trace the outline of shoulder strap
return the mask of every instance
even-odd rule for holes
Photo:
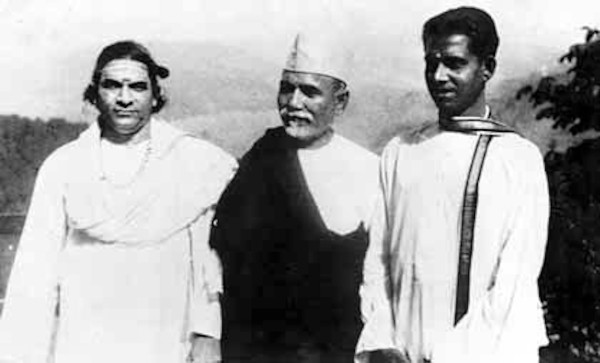
[[[440,120],[440,125],[441,129],[448,131],[483,134],[498,135],[509,133],[515,133],[516,131],[511,127],[505,124],[490,118],[468,117],[453,117],[450,121]]]
[[[456,294],[455,315],[455,325],[467,313],[469,304],[470,272],[478,194],[478,186],[483,165],[489,144],[493,137],[516,132],[512,127],[492,119],[488,108],[486,117],[458,116],[448,120],[440,120],[440,128],[446,131],[466,133],[478,135],[478,139],[470,167],[464,194],[461,224]]]
[[[482,134],[478,138],[468,175],[464,196],[462,211],[461,229],[459,253],[457,283],[455,313],[455,325],[461,319],[468,310],[469,302],[470,272],[475,221],[478,197],[478,186],[483,165],[489,144],[493,136],[489,134]]]

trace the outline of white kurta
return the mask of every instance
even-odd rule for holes
[[[143,151],[110,149],[94,144],[94,133],[87,130],[85,136],[58,149],[45,161],[38,174],[32,200],[9,281],[5,305],[0,326],[0,362],[37,363],[51,361],[58,363],[104,362],[184,362],[189,346],[189,335],[191,331],[220,338],[220,306],[214,295],[219,289],[218,261],[209,249],[207,239],[213,206],[236,168],[235,160],[220,149],[208,143],[182,134],[162,122],[152,121],[152,142],[158,140],[146,168],[129,183],[114,185],[101,179],[101,163],[94,154],[99,153],[103,162],[116,162],[118,156],[141,160]],[[107,177],[119,172],[119,166],[112,165],[105,169]]]
[[[454,321],[461,212],[466,179],[477,139],[476,135],[452,132],[440,132],[435,126],[408,140],[395,138],[387,145],[382,156],[380,172],[382,195],[371,230],[370,243],[365,262],[365,281],[361,290],[362,308],[365,324],[357,349],[358,361],[365,361],[368,351],[394,347],[410,358],[410,362],[421,362],[427,358],[434,363],[503,362],[537,362],[538,347],[547,343],[537,281],[544,258],[549,210],[549,199],[543,161],[539,151],[532,143],[515,134],[495,137],[490,144],[479,184],[479,196],[474,235],[468,312],[454,327]]]
[[[310,192],[328,229],[342,235],[355,231],[362,222],[367,229],[373,212],[378,193],[378,159],[376,155],[340,135],[335,134],[330,142],[317,149],[298,149],[298,156],[302,170]]]

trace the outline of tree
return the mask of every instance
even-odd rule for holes
[[[0,170],[0,213],[12,213],[25,214],[37,171],[44,159],[55,149],[61,145],[75,138],[84,129],[86,125],[70,123],[62,119],[52,119],[46,122],[38,119],[33,120],[28,118],[15,115],[0,115],[0,162],[2,166]]]
[[[552,205],[546,262],[540,280],[541,295],[545,303],[547,325],[553,344],[569,349],[572,354],[586,362],[600,362],[600,138],[592,138],[572,147],[563,155],[552,151],[545,157]],[[552,119],[553,126],[565,129],[574,135],[589,131],[600,131],[600,30],[585,27],[585,42],[572,46],[558,61],[569,66],[566,71],[543,77],[536,86],[524,86],[517,94],[517,98],[526,97],[538,108],[536,119]]]
[[[528,96],[530,101],[540,108],[537,114],[537,119],[547,118],[554,120],[554,126],[568,129],[571,133],[576,134],[589,130],[600,130],[600,30],[585,27],[586,33],[585,42],[571,46],[568,52],[558,60],[562,63],[571,63],[570,67],[565,74],[553,75],[543,77],[535,88],[530,85],[524,87],[517,93],[517,98]]]

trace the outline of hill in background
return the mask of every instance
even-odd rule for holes
[[[256,50],[269,48],[249,44],[234,46],[212,43],[150,43],[149,46],[159,60],[171,68],[171,76],[163,82],[170,101],[160,116],[222,147],[237,157],[241,156],[268,127],[280,125],[276,109],[276,93],[285,51],[278,55]],[[421,49],[390,39],[374,37],[359,42],[351,84],[351,101],[347,111],[337,124],[339,132],[375,152],[379,152],[393,136],[436,120],[436,111],[426,92],[422,74]],[[548,121],[535,121],[535,112],[528,102],[515,100],[516,91],[525,84],[530,84],[540,76],[538,69],[542,64],[554,64],[556,58],[546,49],[524,48],[515,54],[515,59],[503,66],[489,84],[490,103],[496,116],[501,120],[513,125],[525,136],[532,139],[544,153],[551,149],[564,150],[573,140],[566,132],[552,129]],[[0,196],[0,211],[24,212],[36,169],[49,151],[76,135],[80,125],[67,132],[68,125],[54,128],[65,132],[64,137],[56,135],[45,142],[41,139],[32,140],[33,129],[46,127],[40,120],[32,121],[35,116],[27,118],[13,116],[0,118],[0,129],[7,141],[0,145],[0,151],[7,158],[17,155],[8,146],[18,142],[19,150],[33,156],[18,171],[3,169],[16,175],[4,185],[19,185],[7,195]],[[56,63],[56,72],[30,89],[32,97],[42,90],[64,113],[66,119],[74,123],[89,123],[95,119],[96,113],[92,106],[82,106],[81,93],[89,79],[95,56],[102,46],[91,46],[68,55]],[[26,131],[15,132],[14,122],[33,122]],[[13,93],[10,97],[20,97],[22,94]],[[28,116],[29,108],[22,113]]]
[[[258,45],[243,44],[235,47],[212,43],[189,44],[153,43],[152,47],[173,70],[166,86],[172,101],[162,114],[181,126],[215,142],[239,157],[266,128],[280,124],[276,109],[276,92],[285,52],[277,55],[267,52],[257,53]],[[436,119],[436,111],[427,94],[423,78],[422,50],[405,40],[380,37],[372,34],[356,41],[351,83],[351,98],[348,110],[337,126],[341,133],[378,153],[393,136]],[[557,68],[556,59],[560,53],[550,49],[513,44],[504,46],[499,55],[501,63],[498,72],[489,85],[489,99],[495,115],[503,121],[511,124],[533,141],[545,152],[552,148],[563,151],[572,140],[564,131],[552,129],[549,121],[535,121],[535,112],[528,102],[515,100],[517,89],[539,78],[543,72]]]
[[[406,91],[380,85],[364,85],[353,89],[350,105],[343,117],[337,121],[336,128],[344,135],[378,154],[388,141],[396,135],[420,127],[427,122],[436,122],[436,109],[425,91]],[[239,158],[263,132],[265,128],[279,125],[279,119],[274,104],[269,110],[235,110],[177,118],[173,118],[172,122],[219,145]],[[547,120],[536,120],[536,110],[525,100],[516,100],[515,93],[530,79],[518,81],[505,81],[495,87],[495,92],[491,94],[489,102],[496,118],[515,127],[521,134],[534,142],[544,154],[552,149],[563,153],[569,145],[577,141],[566,131],[552,128],[551,122]]]
[[[212,140],[238,156],[249,147],[253,139],[262,133],[265,127],[278,124],[275,101],[280,72],[285,59],[288,45],[272,44],[258,38],[254,43],[224,44],[213,42],[146,42],[158,60],[171,68],[171,75],[164,83],[170,102],[160,115]],[[435,110],[426,93],[423,77],[422,51],[418,40],[368,34],[354,40],[355,57],[351,71],[351,102],[344,119],[339,124],[340,131],[365,146],[377,151],[395,134],[435,118]],[[81,93],[89,80],[95,57],[104,44],[91,44],[57,59],[48,59],[45,66],[52,69],[51,74],[36,75],[37,79],[28,88],[28,92],[12,93],[10,98],[28,97],[30,107],[16,112],[29,118],[57,116],[75,122],[91,122],[96,115],[90,106],[82,106]],[[500,47],[498,72],[490,84],[490,94],[496,115],[509,123],[516,119],[525,135],[531,136],[544,151],[550,146],[562,143],[547,140],[556,136],[548,127],[533,121],[533,113],[527,103],[514,102],[514,94],[518,88],[544,70],[554,67],[560,51],[520,44],[504,44]],[[36,99],[52,105],[41,109]],[[0,108],[0,114],[14,113]]]

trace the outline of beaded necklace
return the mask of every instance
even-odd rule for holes
[[[147,143],[142,159],[139,166],[136,171],[129,179],[124,182],[116,182],[108,177],[105,167],[104,163],[104,159],[102,156],[102,151],[100,151],[100,180],[111,185],[111,186],[119,188],[125,188],[133,184],[144,171],[146,170],[152,155],[152,143],[150,139]]]

